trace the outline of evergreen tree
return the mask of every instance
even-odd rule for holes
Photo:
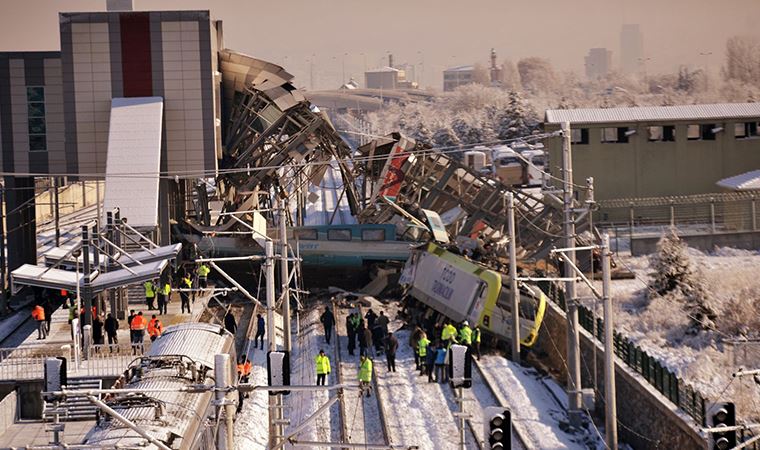
[[[507,108],[501,112],[497,119],[496,128],[496,134],[500,140],[506,140],[513,139],[529,135],[536,129],[537,123],[534,112],[527,105],[519,93],[513,90],[509,94],[509,100]]]
[[[663,298],[669,301],[682,301],[685,310],[691,320],[690,333],[696,333],[702,330],[714,329],[717,314],[711,304],[710,295],[702,280],[702,276],[694,266],[687,252],[687,246],[677,235],[673,228],[663,235],[657,245],[657,251],[651,258],[651,265],[654,270],[650,284],[650,300],[657,298]]]

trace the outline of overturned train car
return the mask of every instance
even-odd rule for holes
[[[135,360],[117,381],[114,388],[133,390],[140,393],[112,394],[105,399],[106,404],[169,448],[180,450],[204,450],[216,449],[217,422],[215,416],[214,395],[213,391],[193,392],[184,392],[180,390],[201,385],[214,386],[214,355],[224,353],[231,354],[231,364],[235,363],[234,337],[221,326],[202,323],[186,323],[167,328],[162,335],[143,356]],[[109,448],[130,448],[153,449],[157,446],[109,415],[99,414],[96,424],[87,434],[84,443]]]
[[[413,251],[405,267],[400,282],[407,287],[407,293],[426,306],[456,322],[467,320],[471,326],[479,325],[482,331],[495,337],[500,340],[511,340],[512,315],[508,281],[500,273],[480,266],[463,257],[447,251],[441,247],[431,243]],[[538,289],[522,282],[519,297],[520,335],[522,345],[529,347],[536,342],[546,307],[546,296]]]

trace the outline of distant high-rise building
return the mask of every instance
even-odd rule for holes
[[[591,48],[585,58],[585,70],[587,78],[592,79],[604,78],[610,71],[612,63],[612,51],[608,50],[605,48]]]
[[[620,42],[620,61],[622,71],[626,73],[634,73],[639,72],[642,64],[644,52],[643,49],[643,35],[638,24],[624,24],[621,29]]]

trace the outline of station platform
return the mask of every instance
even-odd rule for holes
[[[38,339],[37,323],[26,317],[17,315],[12,318],[17,321],[25,320],[29,321],[13,331],[18,336],[10,336],[5,342],[15,342],[12,348],[0,348],[0,383],[24,380],[41,380],[43,376],[42,366],[45,358],[62,356],[67,358],[68,377],[118,377],[137,355],[131,345],[129,327],[126,320],[119,321],[118,338],[118,345],[109,346],[105,337],[105,346],[98,346],[87,358],[80,356],[78,363],[75,355],[67,309],[60,308],[52,314],[51,329],[46,339]],[[165,328],[175,324],[199,320],[210,297],[212,290],[197,294],[195,302],[191,304],[191,313],[181,313],[181,303],[178,293],[173,293],[167,308],[167,314],[160,315],[154,310],[149,312],[145,304],[130,304],[130,308],[138,312],[142,311],[148,321],[155,313]],[[143,350],[149,348],[150,340],[146,331]],[[15,324],[9,323],[0,326],[11,328]]]

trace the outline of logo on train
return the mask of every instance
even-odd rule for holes
[[[439,280],[433,280],[432,292],[442,297],[446,300],[450,300],[453,295],[454,290],[452,285],[456,277],[456,272],[448,267],[444,267],[441,275]]]

